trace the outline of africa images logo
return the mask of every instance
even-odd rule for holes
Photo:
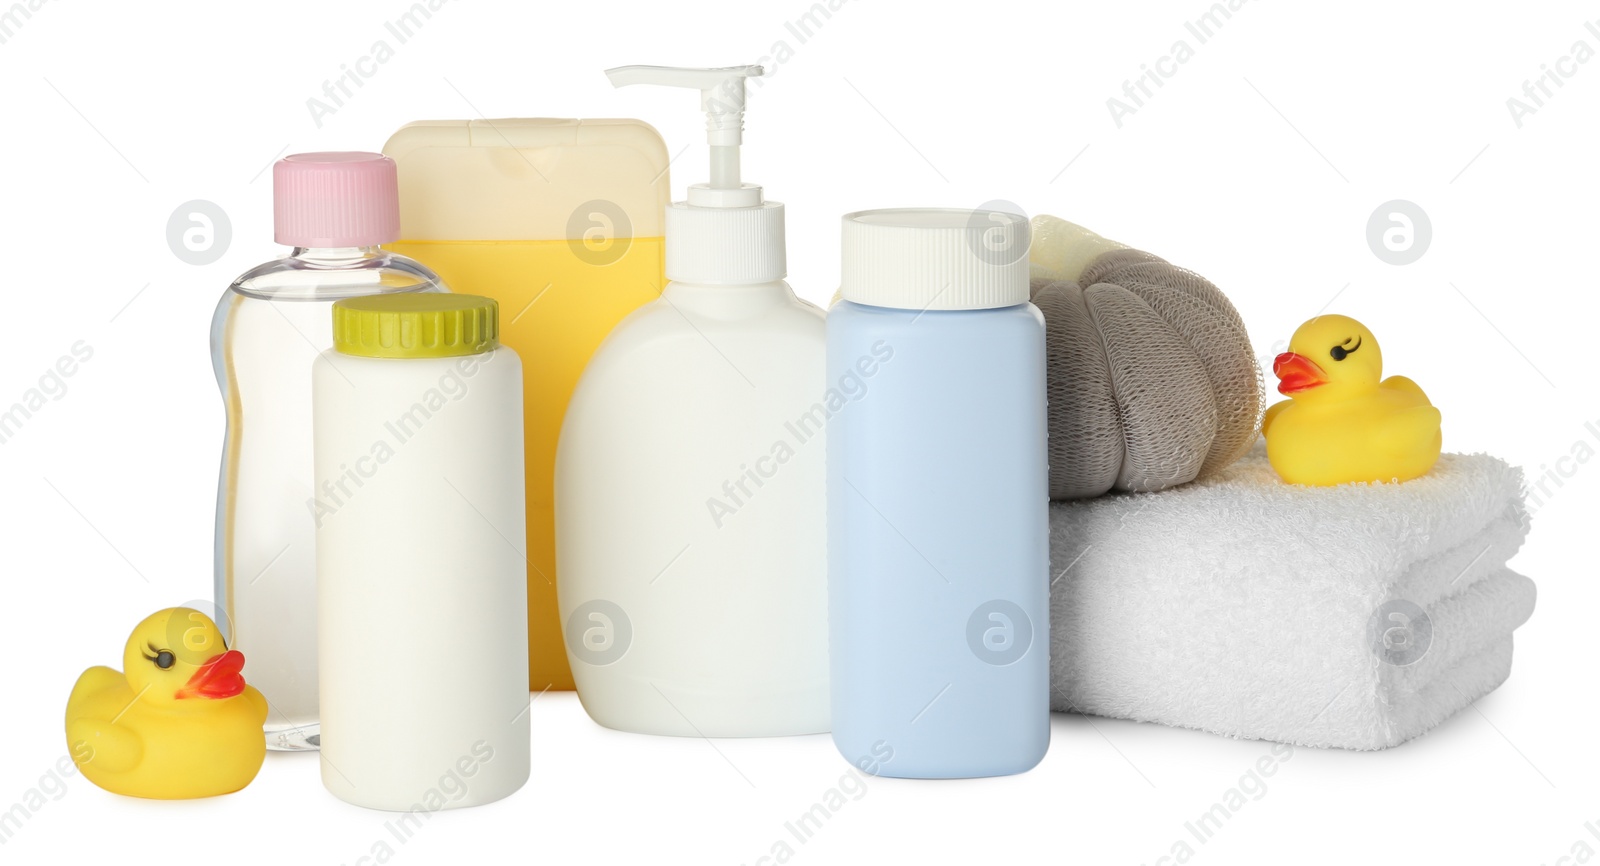
[[[966,629],[967,641],[971,650],[976,657],[988,664],[999,666],[1009,665],[1021,659],[1030,648],[1033,637],[1033,626],[1027,615],[1019,605],[1005,599],[996,599],[981,604],[969,618]]]
[[[574,657],[590,665],[603,666],[616,662],[626,653],[631,643],[632,631],[631,622],[620,606],[605,599],[594,599],[579,605],[568,618],[565,633],[568,649]]]
[[[1370,649],[1382,662],[1399,667],[1411,665],[1421,660],[1426,654],[1432,642],[1433,629],[1431,620],[1422,608],[1407,599],[1393,599],[1382,604],[1373,611],[1368,623],[1368,636]]]

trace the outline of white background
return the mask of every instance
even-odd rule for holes
[[[1362,861],[1545,864],[1600,841],[1584,824],[1599,820],[1594,535],[1600,468],[1561,458],[1600,447],[1595,360],[1599,62],[1561,64],[1574,75],[1518,127],[1505,102],[1582,40],[1599,51],[1600,4],[1245,3],[1205,45],[1183,28],[1207,10],[1204,1],[1080,4],[843,2],[804,42],[785,26],[807,13],[808,3],[446,3],[402,46],[383,28],[407,3],[47,2],[0,44],[7,129],[0,138],[6,289],[0,300],[0,406],[18,399],[80,339],[94,355],[0,452],[4,642],[0,691],[0,810],[22,801],[65,751],[60,717],[69,685],[84,666],[116,662],[129,627],[152,610],[209,596],[215,476],[224,420],[208,360],[207,327],[217,296],[236,273],[272,256],[269,164],[282,152],[379,148],[393,129],[414,118],[638,116],[656,125],[670,146],[675,190],[705,177],[702,122],[690,93],[609,87],[600,70],[624,63],[770,66],[747,115],[746,175],[788,206],[790,281],[800,295],[822,304],[837,286],[839,214],[868,207],[1010,202],[1070,219],[1204,273],[1233,297],[1263,357],[1323,307],[1363,319],[1382,339],[1389,370],[1419,380],[1445,415],[1447,450],[1491,452],[1553,479],[1516,567],[1539,582],[1540,606],[1519,635],[1509,683],[1420,740],[1381,754],[1300,750],[1194,858],[1203,863]],[[826,737],[714,743],[624,735],[592,725],[571,694],[548,694],[533,704],[534,777],[509,801],[434,817],[393,855],[399,863],[488,861],[753,863],[787,838],[798,862],[1015,862],[1154,863],[1270,746],[1159,726],[1057,715],[1049,756],[1022,777],[944,783],[871,780],[806,845],[783,828],[819,801],[848,769]],[[74,775],[0,849],[4,863],[169,861],[326,863],[362,863],[390,816],[345,805],[321,789],[314,756],[273,754],[249,789],[214,801],[164,804],[113,797]],[[214,265],[185,265],[166,246],[167,217],[192,198],[216,202],[232,217],[233,243]],[[1389,199],[1413,200],[1432,218],[1432,244],[1414,265],[1385,265],[1366,243],[1367,218]],[[1182,38],[1195,53],[1119,128],[1105,103]],[[395,54],[319,127],[305,103],[382,38]],[[1262,621],[1259,652],[1296,639]]]

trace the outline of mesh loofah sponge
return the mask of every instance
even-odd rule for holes
[[[1046,319],[1050,436],[1050,495],[1053,500],[1093,497],[1113,489],[1143,492],[1161,490],[1214,473],[1239,459],[1255,440],[1262,404],[1261,375],[1240,316],[1221,291],[1204,278],[1153,255],[1117,244],[1052,216],[1035,218],[1032,299]]]

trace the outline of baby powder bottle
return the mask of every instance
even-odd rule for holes
[[[512,350],[497,343],[497,304],[470,294],[376,296],[339,301],[333,307],[334,346],[314,363],[315,461],[319,489],[336,500],[317,532],[319,638],[321,642],[322,780],[342,800],[368,808],[417,812],[484,804],[515,792],[529,777],[522,362]]]
[[[293,248],[292,254],[251,269],[234,281],[217,305],[210,336],[213,365],[226,409],[226,430],[216,508],[214,579],[225,640],[250,658],[251,678],[270,704],[265,733],[269,749],[315,749],[319,741],[314,549],[316,526],[333,504],[313,482],[311,365],[317,354],[333,345],[329,306],[338,299],[373,293],[445,292],[436,274],[416,261],[378,248],[399,236],[395,163],[375,153],[311,153],[288,156],[274,164],[273,181],[276,241]]]
[[[863,211],[843,217],[842,297],[827,317],[827,378],[833,400],[828,422],[829,593],[833,740],[846,758],[866,772],[895,777],[937,778],[988,776],[1023,772],[1040,761],[1048,746],[1048,571],[1045,350],[1043,316],[1029,301],[1027,218],[1002,212],[929,209]]]
[[[822,311],[799,300],[785,281],[784,208],[738,177],[746,76],[761,75],[760,67],[697,70],[626,66],[608,71],[614,84],[665,84],[700,89],[712,156],[711,183],[694,185],[666,211],[666,275],[670,281],[660,297],[626,317],[599,348],[576,387],[562,430],[556,461],[557,594],[574,681],[584,708],[602,726],[634,732],[686,736],[772,736],[826,732],[828,724],[825,540],[824,327]]]

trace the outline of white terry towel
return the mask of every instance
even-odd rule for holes
[[[1536,595],[1532,581],[1504,567],[1527,535],[1520,471],[1491,456],[1445,454],[1430,474],[1407,483],[1316,488],[1288,485],[1277,479],[1259,443],[1242,461],[1208,479],[1159,493],[1115,495],[1050,505],[1052,709],[1182,726],[1228,735],[1320,747],[1381,750],[1421,734],[1504,682],[1510,671],[1512,632],[1531,615]]]

